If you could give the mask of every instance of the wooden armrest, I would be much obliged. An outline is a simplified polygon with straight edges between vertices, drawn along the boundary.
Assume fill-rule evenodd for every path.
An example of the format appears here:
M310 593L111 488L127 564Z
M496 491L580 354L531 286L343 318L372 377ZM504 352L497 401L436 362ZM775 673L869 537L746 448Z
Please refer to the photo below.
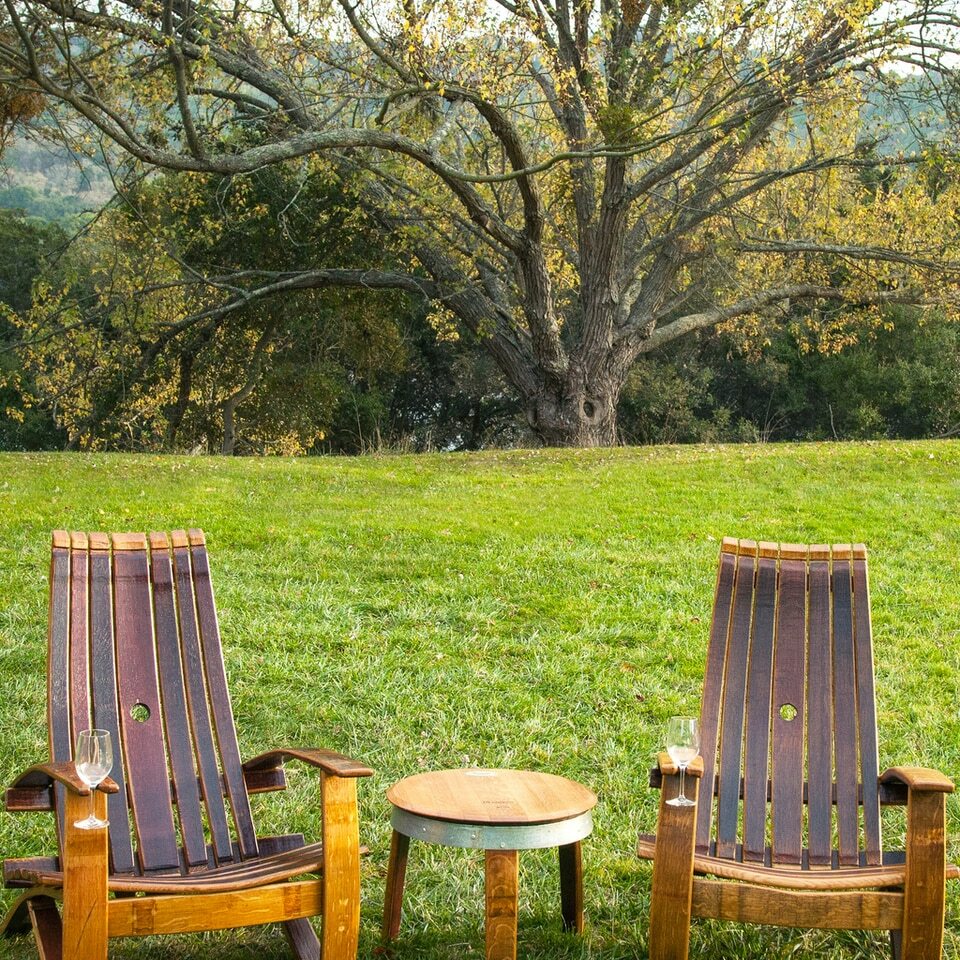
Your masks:
M663 751L658 754L658 765L657 769L661 776L679 774L679 768L672 760L667 752ZM696 777L702 777L704 771L703 760L702 756L698 756L686 767L686 775Z
M63 785L67 790L80 796L89 796L91 790L78 775L73 761L61 761L34 765L20 774L6 792L5 804L8 810L14 811L50 809L50 788L56 783ZM108 794L117 793L119 788L115 781L107 776L96 789Z
M889 768L880 775L879 780L881 784L902 782L911 791L952 793L956 787L950 779L938 771L930 768L901 766Z
M328 774L343 777L363 777L373 775L373 769L357 761L330 750L318 748L287 748L263 753L243 763L244 773L282 769L286 760L294 759L319 768Z

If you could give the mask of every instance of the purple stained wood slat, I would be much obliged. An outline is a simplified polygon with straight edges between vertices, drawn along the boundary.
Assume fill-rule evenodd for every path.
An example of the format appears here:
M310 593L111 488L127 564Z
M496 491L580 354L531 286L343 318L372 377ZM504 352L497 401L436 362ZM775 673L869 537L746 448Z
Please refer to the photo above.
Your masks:
M739 803L744 724L747 663L749 653L754 590L755 558L747 555L740 555L737 567L734 601L724 674L721 730L720 735L718 804L717 811L717 857L730 859L736 858L739 820Z
M186 698L176 614L171 561L165 538L151 536L151 573L160 686L163 703L163 715L185 859L189 867L207 863L206 841L204 833L199 790L186 707Z
M191 531L191 561L198 619L207 683L226 789L235 823L240 851L244 858L257 856L259 851L242 769L242 763L237 740L221 645L219 630L206 549L199 531Z
M777 560L762 555L758 561L747 689L747 709L744 764L743 808L743 857L745 861L762 862L767 848L766 839L768 783L775 614L777 601Z
M49 585L47 683L48 732L50 756L53 761L71 760L73 753L70 714L69 678L70 562L69 538L63 533L58 546L56 536L51 554L50 577ZM65 805L64 788L58 784L54 791L57 814L58 837L62 844Z
M214 856L218 864L234 860L232 843L223 798L223 790L216 749L208 708L205 677L196 612L190 553L185 532L173 531L173 555L178 617L181 635L181 650L190 726Z
M142 548L131 548L129 541L114 551L114 602L120 715L129 794L138 843L137 852L141 868L145 873L179 868L179 857L165 752L161 708L156 666L145 540ZM144 707L150 712L146 719L137 719L135 708Z
M866 559L857 557L855 548L853 572L854 632L857 681L858 722L860 738L860 766L863 789L863 815L865 860L868 865L880 865L882 845L879 794L875 788L879 775L874 674L869 590Z
M809 857L811 865L828 865L831 861L832 838L831 823L832 797L832 721L833 709L830 622L830 579L829 560L812 558L809 565L808 664L808 703L807 726L808 748L808 813ZM811 548L811 557L822 554L822 548Z
M70 607L70 694L71 740L75 744L80 730L90 729L89 656L88 630L89 620L89 555L86 535L72 533Z
M836 794L836 810L838 837L839 863L843 866L859 864L859 839L857 737L856 671L854 654L850 560L834 557L832 567L833 625L834 735Z
M119 791L107 797L110 841L111 868L114 873L133 874L135 870L128 805L128 795L121 747L113 623L111 555L108 549L90 551L90 631L91 687L93 706L93 720L96 727L110 731L115 753L115 763L110 775L118 783Z
M804 778L803 749L804 735L806 663L806 562L801 560L783 558L780 565L780 580L773 682L772 725L773 742L771 787L773 832L772 843L772 859L774 863L800 864L802 855L802 821Z
M735 582L736 555L725 551L720 557L715 593L700 718L701 750L704 765L703 784L713 784L715 775L724 666ZM697 811L696 848L698 855L708 852L711 840L711 821L714 803L713 791L705 788L701 792Z

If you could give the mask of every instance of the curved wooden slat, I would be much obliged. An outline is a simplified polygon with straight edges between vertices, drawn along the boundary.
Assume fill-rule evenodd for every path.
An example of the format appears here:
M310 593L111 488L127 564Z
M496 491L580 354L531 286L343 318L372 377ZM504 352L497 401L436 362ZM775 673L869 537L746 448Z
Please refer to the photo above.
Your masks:
M747 686L747 710L743 772L743 859L762 862L767 840L767 806L769 767L775 617L777 602L777 561L769 555L772 544L761 544L761 554L758 560Z
M736 881L747 882L787 889L829 890L878 889L898 887L903 884L906 874L905 862L874 867L850 867L834 869L827 867L805 869L798 866L765 866L737 862L722 858L697 855L694 861L695 873ZM641 859L653 860L655 855L655 836L643 834L638 841L636 852ZM946 864L946 879L960 879L960 865Z
M874 671L869 587L866 563L866 549L861 543L853 546L854 559L852 564L857 697L861 777L863 783L871 783L878 779L879 770ZM873 865L881 863L882 840L880 816L880 797L874 797L871 790L862 798L863 812L864 846L867 863Z
M832 669L829 546L811 546L808 579L808 702L807 724L809 857L812 865L829 865L832 846L832 812L833 696Z
M733 857L736 853L740 807L739 803L744 729L746 681L753 609L754 581L756 562L755 556L745 552L741 543L741 553L738 561L733 609L724 670L722 713L719 756L719 788L717 806L717 852L720 857Z
M50 757L54 762L71 760L73 754L69 684L70 672L69 649L70 597L70 539L67 531L54 531L49 580L50 585L48 618L47 693L48 733ZM61 845L64 831L65 796L61 786L54 791L57 820L58 839Z
M167 749L169 755L181 836L186 862L192 866L207 863L207 848L203 828L199 789L190 737L173 586L172 568L165 535L150 534L151 551L150 564L156 632L156 642Z
M834 547L831 578L833 621L832 628L833 646L834 777L836 782L836 814L840 865L855 865L859 864L858 757L856 671L853 630L853 608L850 561L848 557L849 548Z
M122 746L134 826L137 837L137 855L143 872L177 869L180 861L174 822L165 750L159 687L157 674L146 540L141 534L138 541L130 535L114 535L114 599L118 689Z
M110 875L107 880L109 891L123 893L203 893L210 890L243 890L305 874L322 872L324 861L322 844L317 843L272 856L234 863L208 870L195 871L184 875L178 874L144 876ZM54 888L61 887L64 873L45 864L34 868L25 865L17 874L16 878L19 882Z
M886 930L897 928L902 921L904 898L900 892L855 891L835 891L828 893L808 890L796 891L772 890L767 887L727 883L699 878L694 881L692 908L694 916L745 923L761 923L800 928Z
M91 728L90 703L90 674L88 629L89 623L89 556L87 534L74 532L71 536L70 641L69 645L71 740L75 744L80 731Z
M223 790L207 699L206 681L196 611L191 560L187 535L182 531L174 531L171 535L177 603L189 720L204 802L216 862L225 863L233 859L233 851L223 799Z
M707 658L707 667L700 715L701 749L704 783L711 784L715 777L723 678L723 669L732 610L736 568L736 554L725 539L718 570ZM697 809L696 844L697 852L706 852L710 842L714 804L712 796L707 792Z
M318 748L285 748L265 752L244 762L243 767L244 774L268 770L282 769L286 760L294 759L323 770L331 775L350 777L364 777L372 775L374 771L368 766L334 751Z
M787 554L781 561L779 575L779 602L778 606L771 723L775 748L772 755L771 772L772 857L774 863L800 864L802 853L802 831L803 795L805 784L803 751L806 702L806 567L804 550L804 559L795 559L793 554Z
M91 626L90 635L92 676L91 685L95 726L110 732L114 744L115 762L112 774L118 786L117 794L108 797L108 810L111 864L114 872L132 874L136 868L131 837L131 828L129 820L129 802L124 765L122 761L113 612L112 573L112 559L109 550L109 539L104 535L90 533L90 608Z
M190 530L190 553L197 614L208 693L225 786L236 828L241 855L245 857L253 857L258 855L257 840L242 770L242 763L233 720L233 715L222 652L219 629L207 554L201 531Z

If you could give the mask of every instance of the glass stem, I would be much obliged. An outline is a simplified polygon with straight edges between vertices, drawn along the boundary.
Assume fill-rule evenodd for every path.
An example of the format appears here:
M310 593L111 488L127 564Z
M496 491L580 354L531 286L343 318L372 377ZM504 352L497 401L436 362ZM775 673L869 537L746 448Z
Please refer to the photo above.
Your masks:
M685 769L686 765L679 765L680 776L680 780L679 799L685 799Z
M96 788L91 786L90 793L90 813L89 818L91 822L96 819L95 812L95 794Z

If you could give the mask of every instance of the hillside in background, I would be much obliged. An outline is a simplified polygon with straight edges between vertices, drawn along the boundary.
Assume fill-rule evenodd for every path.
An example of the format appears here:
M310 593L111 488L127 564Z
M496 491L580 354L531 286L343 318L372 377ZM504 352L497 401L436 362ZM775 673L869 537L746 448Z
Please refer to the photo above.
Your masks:
M106 171L91 160L74 155L65 147L52 143L19 139L7 146L0 169L0 208L20 210L27 215L51 221L63 220L75 215L98 210L114 195L113 185Z

